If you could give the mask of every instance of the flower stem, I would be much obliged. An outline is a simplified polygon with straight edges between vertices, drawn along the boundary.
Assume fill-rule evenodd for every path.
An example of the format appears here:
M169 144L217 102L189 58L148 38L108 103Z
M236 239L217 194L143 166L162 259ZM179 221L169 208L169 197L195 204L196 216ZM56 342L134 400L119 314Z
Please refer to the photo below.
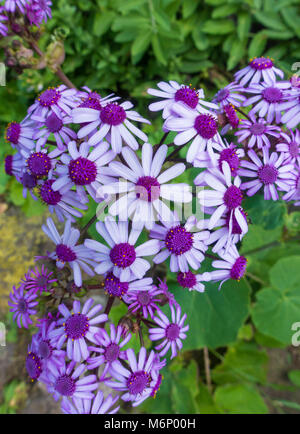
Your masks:
M209 392L211 393L212 391L212 386L210 370L210 360L209 355L208 348L205 346L203 350L204 354L204 360L205 372L207 387Z

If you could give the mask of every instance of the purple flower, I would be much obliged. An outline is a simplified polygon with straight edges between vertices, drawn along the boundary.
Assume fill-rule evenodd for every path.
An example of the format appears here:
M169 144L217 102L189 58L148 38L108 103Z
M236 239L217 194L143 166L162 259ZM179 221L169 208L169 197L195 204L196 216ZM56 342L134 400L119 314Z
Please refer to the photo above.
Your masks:
M170 116L164 123L164 129L178 132L174 140L174 144L179 146L189 142L191 140L193 140L188 150L186 158L187 162L192 162L198 153L207 150L212 159L215 158L213 149L222 144L221 138L218 132L218 125L216 116L207 110L198 111L197 109L191 109L185 106L181 103L173 103L172 110L179 116L177 117Z
M299 124L300 120L300 89L294 86L291 92L287 92L284 96L285 101L278 105L277 110L284 113L281 118L281 122L286 125L287 128L294 128Z
M53 279L53 272L47 270L47 269L42 263L41 270L36 267L28 272L25 276L25 279L21 281L26 290L33 290L37 293L39 291L41 296L43 292L47 292L51 291L53 283L57 282L57 279Z
M30 0L6 0L5 3L4 8L9 12L10 12L14 13L18 7L19 11L24 14L25 12L25 7L27 3L32 1Z
M8 17L5 14L5 8L2 6L0 6L0 33L3 37L7 36L8 30L7 26L4 23L8 21Z
M51 393L56 401L61 397L65 397L78 399L91 400L95 397L92 392L98 388L97 377L94 375L83 376L80 380L79 378L86 370L86 364L81 364L76 367L76 362L72 361L67 365L66 362L61 366L54 366L50 368L44 376L44 372L40 379L46 383L49 393Z
M96 273L101 274L112 271L115 276L119 278L121 282L127 282L134 278L141 279L150 268L150 263L141 257L146 256L150 256L156 254L159 249L159 242L155 240L149 240L137 247L135 245L143 229L134 229L134 227L128 235L128 221L125 222L121 221L116 223L113 218L108 216L104 222L96 222L96 229L110 247L108 247L97 241L89 239L85 240L85 246L90 249L99 252L98 257L100 264L95 267Z
M81 212L77 209L85 210L89 208L86 205L82 204L76 192L70 190L62 194L58 191L53 190L52 186L55 181L54 179L48 179L38 185L39 193L39 197L43 203L47 205L49 210L51 214L55 211L56 214L59 221L63 222L65 218L66 219L70 219L71 222L75 222L74 217L81 218L82 216Z
M218 270L210 272L206 272L201 276L203 281L221 281L219 288L220 289L224 282L230 279L239 281L244 275L246 271L247 264L247 260L244 256L240 256L235 246L231 246L231 247L226 253L225 250L218 252L218 254L222 260L216 260L212 262L212 266Z
M180 306L179 305L176 301L173 293L171 293L168 289L167 282L166 284L166 279L162 280L158 277L159 284L158 287L162 292L167 299L170 306L173 305L176 307Z
M16 321L19 328L25 327L26 329L32 322L30 316L36 314L37 312L34 308L38 303L38 301L35 301L37 297L36 291L32 290L26 292L23 285L16 289L13 285L13 290L10 294L10 300L7 302L10 307L10 312L13 312L13 320Z
M79 106L77 107L82 107L91 108L100 111L107 104L120 99L120 97L116 96L113 95L115 94L111 94L105 97L101 97L101 95L87 87L88 86L83 86L82 89L84 90L79 90L77 94L81 101Z
M88 198L85 189L92 197L97 202L104 200L98 197L97 192L101 184L111 183L114 179L107 175L111 173L107 168L102 167L114 159L115 155L113 151L108 150L110 144L103 142L90 152L90 147L87 142L82 142L78 151L76 143L77 142L73 141L68 144L68 150L70 155L66 154L62 155L61 160L61 164L57 167L56 174L60 177L52 184L52 189L61 193L69 191L72 187L76 186L76 191L81 201L84 203L88 202Z
M251 117L258 112L260 118L267 116L266 119L268 123L272 123L275 118L275 123L280 123L281 118L281 114L278 110L279 105L283 100L283 90L289 89L291 85L289 81L277 82L267 81L260 84L252 84L245 92L250 93L256 95L244 101L243 106L254 105L252 109L250 110L249 115Z
M157 298L157 296L163 294L163 291L154 286L147 291L134 291L130 292L126 298L126 301L129 305L127 310L133 313L138 311L142 312L144 318L147 318L149 314L152 319L155 311L159 308L156 303L160 301L160 298Z
M220 147L220 153L216 155L216 160L212 161L209 156L208 152L202 152L197 155L194 162L194 167L206 168L210 168L217 167L222 171L222 164L224 160L228 163L231 170L232 176L236 176L238 168L240 164L240 159L245 156L244 150L240 148L236 148L236 146L232 143L229 145L226 141L226 148ZM194 180L195 185L198 185L198 180L203 178L203 171Z
M88 108L80 107L73 110L72 114L74 123L85 124L78 132L78 137L81 138L85 137L97 128L97 132L90 136L88 142L91 147L96 145L109 135L112 150L116 153L120 153L122 148L122 140L130 146L133 150L137 150L139 146L137 141L134 137L133 134L145 142L148 140L147 136L133 124L130 120L139 122L150 123L149 121L141 117L137 112L130 110L133 106L130 102L127 101L121 104L111 102L102 107L100 111L92 108Z
M182 348L182 340L186 339L186 335L185 332L189 330L189 325L183 326L187 316L185 313L181 318L181 309L179 305L176 310L170 305L171 315L171 322L168 318L161 310L158 310L157 313L159 317L154 317L153 319L159 327L157 328L149 328L149 336L150 340L154 341L163 339L163 342L154 348L159 352L159 356L161 357L167 354L170 348L171 350L171 360L177 355L177 347L180 351Z
M217 104L222 108L224 108L224 106L231 105L238 107L245 101L246 97L240 93L246 92L245 91L244 87L233 82L218 91L214 97L212 101L212 102Z
M149 104L149 111L158 111L163 110L163 120L174 114L172 111L172 105L176 102L181 102L192 109L197 109L201 110L201 105L207 106L215 109L215 105L205 101L203 101L204 93L202 89L197 90L192 88L188 86L180 85L175 81L170 80L169 83L163 82L159 82L157 85L160 90L150 88L146 91L151 95L159 97L164 99L154 103Z
M36 143L33 140L33 136L34 130L36 123L31 120L27 116L21 123L11 122L7 125L5 133L5 140L11 144L13 148L17 148L19 150L23 149L27 151L33 149Z
M95 369L105 363L104 369L101 375L101 378L104 378L107 372L111 366L114 361L121 359L126 359L126 351L121 349L131 340L131 334L129 333L126 338L122 340L122 329L121 325L116 328L113 324L110 324L110 336L104 328L98 333L94 337L97 347L89 346L89 352L94 352L100 354L100 356L92 357L87 358L88 369Z
M56 266L62 269L67 262L73 271L75 284L78 286L82 285L81 267L89 276L95 275L89 265L94 267L96 264L96 257L91 250L83 245L76 245L77 242L80 236L79 230L71 227L71 223L69 219L66 221L63 235L61 237L59 234L52 219L48 217L47 222L47 226L42 224L42 228L45 233L56 245L56 250L49 255L50 258L56 261Z
M5 171L7 175L12 176L21 176L21 173L23 169L24 163L24 159L22 155L18 153L17 153L13 155L8 155L5 157L4 166Z
M211 188L200 191L198 194L199 201L202 206L215 208L208 222L208 229L212 229L219 226L222 216L229 215L229 232L228 236L230 237L232 233L233 222L233 218L235 218L243 233L248 232L248 226L243 214L240 210L243 197L240 187L241 183L241 180L237 175L232 182L232 176L230 168L227 162L223 160L222 167L223 173L217 169L211 169L211 173L207 172L204 178L206 184Z
M289 162L294 164L298 163L299 166L300 162L300 133L298 129L296 129L295 132L291 130L290 129L289 134L284 132L281 133L280 138L279 140L278 138L278 142L276 145L276 151L279 152L284 152L288 161Z
M251 121L247 120L243 120L239 126L238 130L235 134L238 138L238 144L245 140L250 136L250 138L247 143L247 145L250 149L256 145L260 149L264 147L270 148L271 144L270 139L272 140L272 137L278 138L280 135L280 128L274 125L268 125L264 119L258 119L257 121L255 120ZM271 139L267 136L272 136Z
M57 321L57 328L49 333L50 339L54 338L58 349L62 348L63 344L67 341L67 355L72 361L79 362L88 358L90 353L86 340L96 343L95 335L100 332L100 328L94 325L104 323L108 318L106 314L97 315L102 311L102 304L93 305L95 301L90 297L81 308L81 304L77 299L73 303L73 312L71 313L64 304L59 305L58 308L63 317Z
M245 86L249 81L249 85L258 83L263 80L264 81L269 81L276 82L276 74L283 80L284 73L279 69L275 67L273 63L273 59L262 57L255 58L251 59L248 66L244 68L239 71L234 75L235 81L240 83L241 86Z
M33 139L37 141L37 145L44 146L46 143L50 135L53 134L59 150L65 150L67 145L71 140L75 140L77 137L76 133L73 130L66 126L72 122L72 119L62 113L59 118L56 113L50 112L46 118L41 117L41 121L35 131L33 135Z
M159 377L159 370L154 350L150 354L147 358L146 348L142 347L140 351L137 359L134 353L133 349L127 349L127 355L129 364L128 369L126 368L118 361L113 362L110 371L110 373L114 379L105 381L105 383L108 387L125 392L121 398L125 401L131 401L134 407L139 405L151 395Z
M60 120L63 114L70 115L73 108L78 104L77 91L76 89L68 89L65 85L61 85L56 88L51 87L41 93L35 101L34 104L29 107L28 112L31 118L32 119L38 121L38 122L45 121L50 114L55 113Z
M53 3L49 0L31 0L31 4L26 4L26 15L31 25L33 24L39 27L39 25L42 21L47 22L48 18L52 18L51 8L52 4Z
M177 275L177 281L181 287L186 288L190 291L204 292L206 290L205 289L204 285L200 282L201 280L200 276L191 272L192 271L187 271L189 272L179 272Z
M122 298L122 297L127 300L125 296L130 295L132 291L141 291L143 292L151 290L153 281L152 282L152 278L144 278L137 280L135 276L131 278L126 281L121 282L119 278L118 278L110 271L105 277L103 284L103 287L106 294L110 296Z
M209 231L193 232L190 231L194 225L192 222L193 218L188 219L185 225L182 225L176 215L172 213L172 220L168 222L162 221L163 226L155 224L150 234L150 237L160 240L161 251L153 258L154 263L158 264L164 262L170 255L170 271L175 272L179 271L186 272L189 270L189 266L196 270L199 268L201 263L205 259L203 252L207 251L207 246L202 242L209 237Z
M234 129L238 128L238 126L240 122L240 120L234 107L232 104L230 104L223 106L223 108L222 112L225 116L225 119L227 122L222 129L221 132L222 135L227 134L227 133L231 128Z
M113 161L109 166L112 171L112 176L117 176L126 180L104 185L101 189L102 194L111 194L124 193L121 198L117 200L110 206L109 211L114 216L118 215L121 220L127 220L131 215L134 226L141 226L145 225L147 229L151 229L159 214L163 220L170 220L170 209L160 198L179 203L192 201L192 195L187 184L168 184L169 181L185 172L185 165L182 163L175 164L171 167L160 174L163 165L167 154L168 147L165 145L160 146L153 158L153 148L149 143L145 143L142 148L142 165L133 151L127 147L122 149L122 154L129 167L117 161Z
M63 398L61 403L61 407L62 411L66 414L116 414L119 409L119 405L113 409L110 408L115 405L119 398L118 394L113 398L110 393L104 400L103 391L99 390L94 398L92 399L73 398L72 402L67 398Z
M300 202L299 203L300 197L300 170L299 165L295 165L295 169L290 173L290 183L289 190L282 198L282 199L288 201L295 200L298 201L294 203L295 206L299 206Z
M25 162L19 162L20 166L20 169L38 179L47 177L52 175L54 169L57 162L57 157L62 153L57 148L50 152L49 153L47 148L44 148L37 144L32 150L21 150L21 153L25 160Z
M252 181L242 183L241 189L247 189L247 196L253 196L262 186L264 189L264 200L278 200L278 193L276 189L276 185L280 190L288 191L290 187L290 173L293 168L293 164L289 164L285 159L285 155L283 152L279 156L275 151L269 156L268 148L263 148L263 163L253 150L248 150L248 155L253 162L249 162L244 160L240 163L242 167L239 171L239 175L254 178Z

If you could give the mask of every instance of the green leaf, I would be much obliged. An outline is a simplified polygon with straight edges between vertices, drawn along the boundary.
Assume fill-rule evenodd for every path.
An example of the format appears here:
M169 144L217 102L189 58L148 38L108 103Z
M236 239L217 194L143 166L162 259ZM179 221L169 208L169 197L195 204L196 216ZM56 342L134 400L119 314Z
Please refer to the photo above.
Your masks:
M268 414L268 409L264 401L258 391L252 386L245 384L240 384L232 385L228 384L228 385L217 387L215 394L215 400L217 405L225 412L231 414Z
M258 57L263 54L267 41L267 37L264 31L261 31L256 34L252 39L250 45L249 44L248 54L250 58L257 57Z
M274 201L270 201L264 200L263 195L258 194L251 197L246 198L244 204L252 223L256 225L261 225L265 229L269 230L274 229L283 225L286 212L286 204L283 200Z
M176 301L181 305L183 312L187 313L187 322L190 328L187 334L187 338L183 343L183 349L188 350L206 347L214 348L226 345L236 340L239 329L248 315L249 307L249 289L244 281L238 282L230 280L225 283L220 291L216 283L208 283L205 285L206 289L204 293L199 293L195 291L189 293L181 288L174 282L168 282L169 288L175 296Z
M183 3L182 7L183 9L183 18L185 19L189 17L194 13L197 8L198 4L198 2L194 0L185 0Z
M131 47L131 52L134 64L138 62L139 61L150 44L152 36L152 35L151 31L144 31L139 34L135 40Z
M237 33L240 40L243 40L247 38L251 27L252 18L250 14L246 12L240 12L238 15L237 29Z
M214 9L212 13L212 18L214 19L223 18L233 14L236 13L238 7L237 5L233 5L228 4L224 5Z
M262 24L268 28L279 31L286 31L287 29L283 22L280 19L278 14L274 12L275 13L268 12L268 13L260 11L261 12L254 13L255 18Z
M108 31L115 16L114 12L110 11L106 11L102 13L96 13L96 14L94 18L93 29L93 34L98 37L102 36L104 34Z
M152 48L155 56L159 63L166 65L167 63L166 56L163 51L161 45L160 40L157 34L154 34L152 37L151 44L152 42Z
M192 37L196 46L198 50L202 51L207 49L209 45L209 40L206 34L202 31L201 26L196 26L193 31L192 33Z
M270 39L279 40L285 40L293 38L293 33L289 31L282 31L268 30L264 30L264 34Z
M300 387L300 370L292 370L288 372L288 376L290 380L295 386Z
M299 322L300 314L300 295L299 291L300 269L300 256L292 256L280 259L270 270L270 281L273 286L259 291L256 295L257 300L252 311L252 317L255 325L260 332L281 342L287 344L291 344L294 333L292 329L293 324Z
M195 400L197 409L197 413L202 414L216 414L220 413L216 405L212 396L208 390L207 387L200 383L199 388L199 393L196 397Z
M283 7L280 11L286 24L295 32L298 37L300 37L300 19L299 10L298 8L288 7Z
M9 190L9 199L14 205L19 206L24 204L26 199L23 196L23 186L15 180L13 180Z
M229 57L227 63L227 69L230 70L234 69L243 57L245 53L245 44L239 40L235 40L232 45L231 48Z
M209 20L204 23L204 24L202 28L202 32L214 35L222 35L230 33L234 31L235 27L235 26L232 20Z

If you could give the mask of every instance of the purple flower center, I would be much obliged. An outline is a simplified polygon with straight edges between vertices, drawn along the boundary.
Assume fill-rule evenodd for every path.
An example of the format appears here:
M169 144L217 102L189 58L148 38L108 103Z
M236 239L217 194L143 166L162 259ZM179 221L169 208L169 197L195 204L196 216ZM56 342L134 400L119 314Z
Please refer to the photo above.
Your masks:
M52 189L52 185L54 182L54 180L46 180L40 188L40 196L43 201L48 205L53 205L53 206L57 205L60 201L62 197L61 193L59 191L55 191Z
M43 92L42 92L38 98L39 104L45 107L49 107L57 103L59 100L61 96L60 92L58 91L54 88L50 88Z
M228 148L221 151L219 161L219 167L221 171L222 169L222 162L225 161L228 163L231 170L233 176L235 176L240 162L239 157L237 156L235 148Z
M21 313L25 313L27 312L27 308L28 308L26 300L24 298L20 298L22 299L19 299L18 304L18 311Z
M71 262L75 260L76 260L77 256L69 246L62 244L58 244L56 247L56 252L58 259L62 262Z
M275 87L267 87L269 88L265 88L262 93L263 98L269 103L276 103L281 101L282 99L282 94L281 90Z
M48 283L48 279L47 276L38 276L36 279L36 286L39 288L46 290L47 288Z
M184 288L193 288L196 284L197 283L196 276L190 271L186 272L179 272L177 275L177 280L179 284L180 285Z
M151 381L151 379L150 375L146 372L142 371L139 371L134 373L128 378L127 383L127 387L129 391L130 394L135 395L141 394L149 385Z
M115 343L111 343L105 348L104 355L106 362L112 362L118 359L120 352L119 346Z
M194 127L199 135L206 139L211 139L216 134L217 130L217 123L215 119L212 115L208 114L201 114L197 116L195 120Z
M230 94L229 90L224 88L222 89L221 89L217 92L215 100L220 103L221 102L227 98Z
M195 109L197 105L199 100L199 95L197 91L196 93L196 90L191 88L187 86L184 86L177 90L175 94L175 101L181 101L183 102L193 109Z
M247 265L247 259L243 256L239 256L241 257L238 257L231 269L230 271L230 275L231 279L238 280L238 281L242 278L245 273Z
M40 152L35 152L30 155L27 161L28 168L32 174L38 177L49 175L48 174L51 168L51 160L47 154Z
M232 210L240 206L242 202L243 196L242 191L237 187L233 185L229 187L228 188L225 193L223 198L224 202L228 209Z
M79 339L85 336L89 328L88 318L84 315L80 313L76 313L78 314L73 314L69 316L65 323L65 333L67 337L73 340Z
M9 123L6 129L6 140L16 145L18 144L21 128L20 124L16 122L12 122L10 123Z
M242 234L242 232L241 228L236 219L235 215L232 213L228 212L226 216L226 225L228 229L229 227L230 218L232 215L232 234L238 234L238 235ZM242 214L244 216L246 223L247 221L247 215L241 207L240 206L239 210Z
M225 106L224 107L225 114L232 128L237 128L240 120L234 108L231 104L229 104Z
M104 124L105 123L114 126L121 125L119 124L123 123L126 118L126 113L123 107L122 107L115 103L109 103L102 109L100 114L100 118Z
M144 176L139 178L136 184L135 191L136 191L136 195L139 199L150 202L155 200L159 198L160 194L160 185L156 179L152 177L148 176Z
M75 381L69 375L65 374L61 375L63 376L58 377L55 383L54 387L57 392L64 396L71 396L74 394L76 387Z
M100 111L102 110L102 107L100 103L101 96L96 92L91 92L88 97L83 100L79 107L87 108L91 108Z
M175 341L179 336L180 332L180 328L177 324L173 323L172 323L167 326L165 331L166 337L167 339L171 341Z
M298 143L293 141L294 142L292 142L288 145L289 149L289 152L292 158L295 158L299 156L299 145Z
M77 185L88 185L95 181L97 174L97 167L95 163L87 158L80 157L75 160L72 160L69 164L69 175L72 181Z
M12 173L13 167L12 169L13 160L13 156L11 155L7 155L5 158L5 171L7 175L13 176L13 171Z
M53 349L51 345L50 344L49 340L44 340L40 342L38 350L39 356L43 359L47 359L52 355Z
M110 258L113 264L121 268L126 268L132 265L136 258L136 254L135 250L133 246L127 243L119 243L121 244L117 244L111 249L110 254Z
M278 171L275 167L275 166L267 164L263 166L258 169L258 176L261 181L265 184L273 184L277 179L278 175Z
M250 61L249 65L254 69L259 70L267 69L273 67L273 63L271 59L263 57L258 57L260 58L254 58L254 59Z
M139 291L137 295L137 300L140 305L144 306L148 306L151 302L152 298L148 291Z
M261 123L253 123L249 128L250 132L255 135L262 135L265 131L265 125Z
M119 297L120 297L127 293L128 289L129 286L127 282L120 282L120 280L111 273L108 273L108 274L105 279L105 289L108 294L112 296Z
M180 225L172 228L168 231L165 239L165 243L168 250L172 253L178 256L183 254L191 249L193 244L193 234L189 232L183 227Z
M51 113L51 114L46 120L45 124L48 129L51 133L55 133L60 131L63 126L63 122L55 113Z
M32 174L30 174L26 172L23 175L22 180L22 184L25 188L29 189L33 189L37 184L37 180L35 176Z
M33 352L29 352L26 358L26 367L28 374L32 380L36 380L40 375L42 371L41 365L41 361L39 357L34 353Z

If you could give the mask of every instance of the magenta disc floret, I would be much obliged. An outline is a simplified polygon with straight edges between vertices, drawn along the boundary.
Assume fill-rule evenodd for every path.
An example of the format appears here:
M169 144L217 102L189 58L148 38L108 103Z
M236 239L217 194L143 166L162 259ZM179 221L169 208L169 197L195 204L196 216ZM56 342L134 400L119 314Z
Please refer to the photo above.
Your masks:
M262 57L258 57L251 60L249 64L253 69L260 70L268 69L273 67L273 61L269 58Z
M165 240L165 244L168 250L172 253L178 256L183 254L191 249L193 244L193 234L189 232L183 227L179 224L178 226L171 228L167 233Z
M6 129L5 137L7 141L16 145L18 144L21 128L20 124L16 122L13 122L9 123Z
M72 181L77 185L88 185L95 181L97 174L97 168L96 164L92 161L88 159L83 157L78 158L70 161L69 166L69 176Z
M269 184L273 184L277 179L278 175L278 171L275 166L268 164L263 166L258 169L258 176L261 181L265 184L267 185Z
M35 152L30 155L27 160L27 165L29 170L31 174L35 175L36 177L40 177L47 176L51 168L51 161L50 157L46 154L42 152Z
M60 201L62 197L61 193L59 191L55 191L52 189L52 185L54 182L54 180L46 180L40 187L39 193L42 200L44 202L48 205L53 205L53 206L57 205Z
M112 126L116 126L121 124L122 123L123 123L126 118L126 113L123 107L122 107L116 103L110 103L103 107L100 114L101 121Z
M133 264L136 258L136 253L134 247L128 243L119 243L121 244L117 244L111 249L110 254L110 258L113 264L121 268L126 268Z
M56 247L56 252L58 259L59 260L64 263L67 262L71 262L77 259L77 255L73 251L71 248L66 245L62 244L58 244Z
M175 96L175 101L181 101L193 109L195 109L199 101L199 95L197 91L187 86L182 87L176 91Z
M125 294L127 293L129 286L127 282L120 282L120 281L117 277L112 274L114 273L108 273L105 279L104 284L105 290L109 295L117 297L121 297Z
M231 279L237 280L239 281L244 275L246 271L247 263L247 259L243 256L241 256L236 259L236 260L230 271L230 275Z
M59 91L54 88L49 88L40 94L38 98L39 103L44 107L50 107L58 102L61 97L61 95Z
M156 178L149 176L142 176L144 177L140 177L136 183L136 189L135 187L136 195L137 197L142 200L150 202L154 201L159 198L160 194L160 185Z
M225 204L229 210L232 210L240 206L242 202L243 196L242 191L237 187L233 185L229 187L228 187L224 195L223 199Z
M208 114L200 114L195 118L194 127L199 135L206 139L210 139L214 137L217 132L218 125L216 120L212 115Z

